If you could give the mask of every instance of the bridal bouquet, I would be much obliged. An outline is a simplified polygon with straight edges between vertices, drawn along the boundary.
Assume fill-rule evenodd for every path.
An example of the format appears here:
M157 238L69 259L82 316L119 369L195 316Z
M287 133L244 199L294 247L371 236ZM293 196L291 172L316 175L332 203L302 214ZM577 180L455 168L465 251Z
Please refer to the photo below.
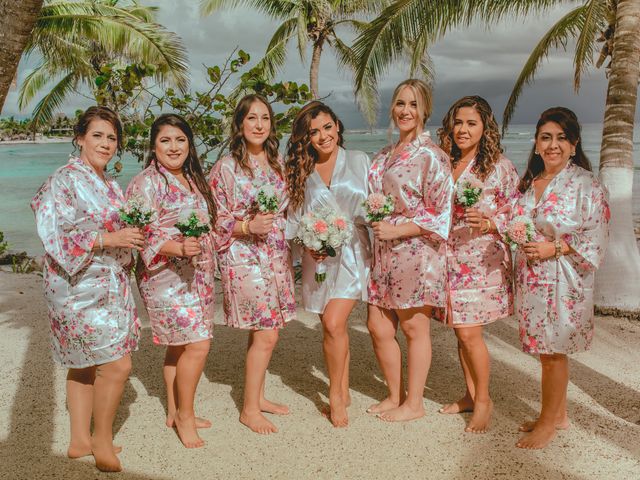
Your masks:
M272 185L268 184L260 187L256 196L256 202L258 209L261 213L275 213L278 211L280 203L278 198Z
M390 195L385 196L380 193L371 193L363 203L363 205L366 211L366 218L369 223L382 221L386 217L392 214L394 210L394 198Z
M139 195L132 195L127 201L125 206L119 210L120 219L125 223L130 226L138 228L142 228L151 223L154 219L155 214L154 210L145 207L143 200Z
M184 237L193 237L198 238L210 231L210 220L209 215L201 210L184 210L179 214L178 222L174 225ZM195 267L197 262L195 255L191 260L193 266Z
M514 247L520 246L531 241L533 239L535 228L530 218L523 216L516 216L508 226L505 235L505 239L508 244Z
M456 193L456 202L466 208L469 208L473 206L478 202L482 192L482 184L474 179L475 180L462 182L457 188Z
M321 253L326 253L327 257L336 257L336 250L348 242L351 237L352 231L351 225L346 218L331 208L322 208L315 211L309 212L302 217L300 223L295 239L296 243L300 244L311 250ZM315 277L316 282L321 283L326 279L326 267L322 262L316 264Z

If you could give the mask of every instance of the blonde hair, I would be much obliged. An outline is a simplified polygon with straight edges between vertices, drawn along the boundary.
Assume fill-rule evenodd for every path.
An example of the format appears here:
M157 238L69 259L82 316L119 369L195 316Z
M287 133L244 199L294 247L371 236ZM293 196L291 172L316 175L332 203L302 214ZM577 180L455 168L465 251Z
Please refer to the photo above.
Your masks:
M421 133L432 111L432 94L431 87L423 81L419 79L407 79L399 84L395 89L392 98L389 113L391 123L389 130L390 134L396 126L393 113L397 98L405 87L410 88L416 99L418 118L418 125L415 132L416 136Z

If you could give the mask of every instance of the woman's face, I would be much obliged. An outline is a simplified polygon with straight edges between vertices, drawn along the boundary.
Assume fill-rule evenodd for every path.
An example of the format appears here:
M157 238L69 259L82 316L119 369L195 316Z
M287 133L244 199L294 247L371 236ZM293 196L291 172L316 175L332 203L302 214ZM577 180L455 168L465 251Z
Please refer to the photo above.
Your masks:
M477 150L484 132L484 125L480 116L474 107L460 107L455 114L453 129L453 139L456 145L460 150L464 154Z
M399 93L395 100L392 111L393 121L402 134L408 134L416 131L420 121L419 118L417 106L417 99L412 89L407 86L405 86Z
M170 125L163 125L160 128L154 144L155 155L159 163L170 172L176 175L182 171L182 167L189 154L189 141L187 136L180 128Z
M254 101L251 105L249 110L242 123L242 133L245 140L248 144L257 147L261 147L269 136L271 125L271 120L267 106L260 101Z
M545 170L549 170L556 171L563 168L568 162L571 156L575 154L575 145L570 142L560 125L554 122L547 122L540 127L537 134L535 144L536 151L540 154L545 166Z
M90 121L86 134L77 139L77 144L81 149L80 158L98 172L102 172L115 153L117 148L117 134L113 125L109 121L97 118Z
M338 146L339 135L338 126L329 114L321 112L315 118L311 120L309 130L309 136L311 145L315 149L319 156L327 156L332 154Z

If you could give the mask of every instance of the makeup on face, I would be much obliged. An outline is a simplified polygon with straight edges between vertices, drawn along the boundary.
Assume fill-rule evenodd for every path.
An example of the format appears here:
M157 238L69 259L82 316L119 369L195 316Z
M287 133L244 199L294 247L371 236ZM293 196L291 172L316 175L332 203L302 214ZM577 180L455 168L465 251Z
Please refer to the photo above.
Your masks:
M242 132L246 142L251 146L261 148L268 137L271 129L271 119L267 106L260 101L254 101L251 105L249 110L242 123Z
M154 148L155 156L160 164L173 174L177 174L182 171L182 167L189 154L189 141L187 136L180 128L170 125L161 126L155 141Z
M339 135L338 126L329 114L322 112L311 120L309 130L309 137L311 145L315 149L319 156L329 156L335 151L338 146Z
M464 156L469 153L477 150L484 132L484 125L480 115L474 107L461 107L456 111L453 128L453 140Z
M117 150L118 139L116 131L111 123L105 120L98 118L91 121L88 126L85 135L77 139L77 143L81 150L80 159L93 168L100 176L109 162Z
M392 112L393 112L393 120L396 126L400 131L401 135L411 134L411 133L415 132L419 124L419 120L417 100L412 89L408 87L404 87L396 97Z
M543 161L547 172L559 171L566 165L570 158L575 152L575 144L572 144L560 125L554 122L547 122L539 128L535 143L535 147Z

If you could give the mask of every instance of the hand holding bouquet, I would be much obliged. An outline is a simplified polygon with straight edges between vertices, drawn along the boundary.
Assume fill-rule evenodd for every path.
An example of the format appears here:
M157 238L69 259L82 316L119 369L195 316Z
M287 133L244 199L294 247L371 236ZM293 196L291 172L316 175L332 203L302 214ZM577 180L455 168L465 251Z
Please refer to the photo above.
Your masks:
M381 221L385 218L393 213L394 209L394 198L390 195L385 196L380 193L371 193L363 204L366 211L366 220L371 223Z
M465 181L460 183L457 188L455 202L465 208L471 208L478 202L482 193L482 184L473 178L471 181ZM472 228L470 227L468 232L472 233Z
M133 194L127 201L125 206L119 210L120 219L128 225L137 228L142 228L149 224L154 220L155 214L154 210L145 207L142 197Z
M274 214L278 211L280 204L279 200L272 185L268 184L259 187L258 192L256 196L256 202L258 209L261 213L267 214L269 213Z
M309 249L319 253L323 253L331 257L335 257L337 249L347 243L351 237L352 233L351 225L346 218L330 208L321 208L319 210L307 213L301 219L295 241ZM316 264L315 279L319 284L326 279L326 266L321 262Z
M533 239L535 228L530 218L523 216L516 216L508 226L505 236L506 242L513 247L521 246L529 242Z
M185 237L190 238L188 237L198 238L210 231L209 217L207 213L200 210L184 210L179 214L178 222L174 225L181 233ZM195 255L192 258L192 263L195 267Z

